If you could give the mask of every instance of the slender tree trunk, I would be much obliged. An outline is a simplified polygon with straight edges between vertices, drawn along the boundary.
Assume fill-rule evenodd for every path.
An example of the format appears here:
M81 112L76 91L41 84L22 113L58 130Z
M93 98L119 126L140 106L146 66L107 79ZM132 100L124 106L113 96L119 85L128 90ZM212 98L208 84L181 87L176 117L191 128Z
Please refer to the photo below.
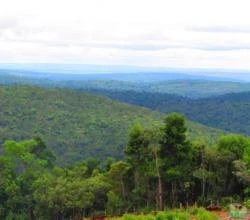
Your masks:
M125 199L125 189L123 179L120 180L122 191L123 199Z
M205 195L205 191L206 181L204 172L205 166L205 155L204 148L202 148L201 151L201 159L202 175L202 204L204 207Z
M172 196L171 195L172 199L172 206L173 208L176 207L177 200L176 191L176 184L177 186L176 181L172 181L171 184L172 194L171 192Z
M147 179L147 209L149 206L151 201L150 190L150 184L148 178Z
M157 204L158 202L157 206L159 210L162 210L163 208L163 197L162 182L159 166L158 160L157 149L154 149L155 161L156 172L158 181L157 194Z
M30 220L35 220L35 216L33 210L31 210L30 213Z
M203 177L202 184L202 204L204 207L205 196L205 192L206 182L204 178Z

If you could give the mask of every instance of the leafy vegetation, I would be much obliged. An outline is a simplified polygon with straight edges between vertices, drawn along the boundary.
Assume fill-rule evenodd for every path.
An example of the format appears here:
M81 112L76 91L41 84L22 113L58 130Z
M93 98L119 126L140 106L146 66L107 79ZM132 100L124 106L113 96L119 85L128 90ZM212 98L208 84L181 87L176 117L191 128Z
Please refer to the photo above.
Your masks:
M215 213L211 213L201 208L196 208L196 212L194 213L192 213L192 209L184 210L179 209L166 211L162 212L164 211L159 212L156 214L141 214L137 215L133 214L126 214L121 217L111 217L107 219L112 220L188 220L192 219L199 220L218 220L219 218Z
M7 87L0 87L0 144L3 144L5 140L12 139L17 141L31 138L35 136L40 136L58 158L58 164L67 164L82 158L94 157L101 159L111 156L117 158L123 158L123 150L127 143L127 131L134 123L139 123L150 127L155 124L161 124L164 115L160 113L151 111L147 109L113 101L105 97L67 90L59 89L49 89L27 86L13 86ZM214 143L221 131L190 122L189 135L190 139L204 137L210 144Z
M41 138L17 142L9 140L4 143L2 155L0 157L0 196L1 206L0 219L7 219L79 219L84 216L103 215L116 216L126 213L139 212L150 213L155 210L154 214L140 215L126 214L121 217L112 219L176 219L180 220L194 218L198 220L216 220L218 216L195 206L190 208L187 204L202 206L209 205L212 201L241 200L245 199L247 205L249 193L250 147L250 139L240 135L230 135L222 136L214 146L210 147L203 141L188 141L187 136L187 125L184 116L173 112L164 118L163 126L142 127L139 123L130 128L128 144L125 150L125 160L116 160L109 158L101 165L95 158L79 161L69 166L57 167L54 154L47 147ZM180 206L188 209L175 209Z
M226 95L207 98L199 99L191 99L169 94L141 92L125 91L121 92L108 90L91 90L92 93L102 94L111 98L117 100L137 105L146 107L166 113L177 112L183 113L189 119L200 123L209 126L214 127L230 132L237 133L241 133L245 134L250 135L250 126L248 122L250 119L249 111L250 113L250 93L248 92L227 94Z

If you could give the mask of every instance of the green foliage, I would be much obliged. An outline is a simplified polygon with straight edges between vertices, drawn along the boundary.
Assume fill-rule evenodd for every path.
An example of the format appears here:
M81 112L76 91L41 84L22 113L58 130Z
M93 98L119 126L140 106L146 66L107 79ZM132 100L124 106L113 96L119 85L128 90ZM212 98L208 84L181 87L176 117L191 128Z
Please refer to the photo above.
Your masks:
M250 149L250 143L249 138L245 137L241 135L233 135L233 134L231 135L221 136L218 141L218 151L226 153L231 154L232 159L235 160L242 158L243 154L244 154L245 150Z
M160 150L160 154L164 161L164 165L163 166L166 171L168 178L172 179L178 178L184 174L183 169L187 168L188 164L190 164L192 157L191 159L192 154L191 150L192 150L190 142L186 138L186 133L187 129L184 116L176 113L172 113L167 116L165 120L165 125L163 129L163 136L161 142Z
M174 94L185 97L194 98L203 98L212 96L216 96L231 93L237 93L250 91L250 84L248 83L233 82L213 81L205 80L207 81L197 80L166 80L151 82L139 82L114 81L101 81L95 80L85 83L80 83L75 82L71 84L70 82L64 82L64 86L67 87L74 88L82 90L91 91L102 93L106 91L113 91L113 93L120 93L128 91L132 91L131 97L133 96L134 92L143 93L143 92L165 94Z
M0 219L71 219L106 212L113 214L125 213L129 211L156 210L161 210L165 207L176 207L182 204L194 203L202 197L202 205L211 200L222 200L226 197L241 199L250 192L249 184L250 176L250 138L239 135L227 135L220 137L217 143L212 147L200 134L198 141L193 142L190 137L190 126L192 134L201 132L203 126L186 123L185 117L178 113L169 114L163 122L164 115L141 108L115 102L105 98L76 92L55 89L51 90L31 87L13 87L9 88L0 88L3 99L0 99L0 114L5 116L2 120L0 125L2 141L13 134L18 139L26 135L32 135L32 130L36 125L38 130L43 128L44 133L46 141L39 137L24 141L5 141L0 158ZM192 208L192 210L173 210L160 212L156 215L125 215L119 219L189 219L194 216L198 219L217 219L217 216L199 208ZM110 158L105 161L101 160L108 155L122 156L121 152L115 154L112 147L106 145L108 140L113 145L120 142L119 149L123 149L126 143L124 162ZM59 167L55 165L57 157L46 147L46 142L51 143L50 149L54 149L56 155L60 155L60 164L66 158L78 161L69 166ZM89 147L77 145L89 137L93 138L88 142ZM88 137L93 120L95 131ZM131 128L127 139L124 134L124 129ZM97 142L103 148L98 157ZM93 155L84 161L77 160L88 155ZM63 152L74 153L67 157ZM74 157L76 152L85 154ZM132 121L138 122L132 127Z
M19 142L11 141L6 141L4 145L4 149L3 154L0 158L1 164L1 168L0 172L1 180L0 191L2 192L0 195L0 199L3 203L3 210L0 214L1 218L6 217L6 219L28 219L27 215L33 216L33 210L35 205L34 201L33 192L34 194L33 182L53 165L48 163L49 159L44 158L44 155L52 155L48 150L44 144L41 148L41 140L35 139L31 140Z
M34 196L36 201L40 207L45 207L49 210L55 210L58 212L66 212L73 209L77 212L79 212L83 209L92 207L94 203L98 198L95 197L98 193L102 191L106 192L109 188L109 184L105 182L104 177L100 174L89 177L83 175L87 171L86 167L82 166L82 167L75 168L72 170L66 170L58 168L51 173L53 174L46 174L37 179L34 183L36 190ZM76 173L82 173L82 176L80 176ZM40 215L43 213L39 213Z
M226 135L228 136L223 136L218 140L217 149L218 149L216 157L216 173L218 178L217 182L217 186L220 186L221 190L220 194L224 196L226 196L234 191L235 188L238 188L238 194L242 193L242 185L238 182L240 182L240 177L239 172L237 172L240 166L236 166L240 164L235 161L237 161L242 159L244 154L245 149L248 149L250 146L249 138L239 135ZM234 177L236 176L237 178Z
M246 198L245 198L244 202L244 206L248 209L250 209L250 198L248 197Z
M140 122L145 125L151 126L151 124L160 123L163 116L159 113L129 105L116 102L104 97L90 95L85 93L56 89L45 89L26 86L14 86L10 87L0 87L0 134L0 146L4 141L9 139L20 140L31 138L35 136L40 136L50 148L57 157L59 164L67 164L83 158L93 157L103 159L109 156L120 158L123 156L123 149L127 142L127 130L136 122Z
M190 219L190 215L187 213L183 211L175 210L171 211L163 212L159 212L156 216L156 220L188 220Z
M176 113L172 113L167 116L165 120L165 125L163 129L163 137L161 141L161 147L160 152L163 158L167 157L169 161L170 156L171 157L180 156L180 157L184 156L185 157L189 150L188 148L189 148L190 143L187 142L186 137L186 133L187 129L184 116ZM183 159L181 158L175 158L178 159Z
M126 176L130 168L130 165L127 163L123 161L119 161L112 164L110 169L108 173L108 175L111 180L112 184L114 188L118 194L119 195L124 199L125 199L127 193L126 192L126 187L124 183L125 176Z
M188 220L192 219L203 220L218 220L219 218L216 214L209 212L202 208L196 208L196 212L192 212L189 208L189 210L182 210L176 209L178 210L172 210L159 212L155 215L149 214L142 214L138 215L132 214L126 214L121 217L117 217L109 218L111 220Z
M205 209L200 209L197 214L196 220L197 219L198 220L218 220L219 218L215 213L211 213L204 210Z
M120 214L120 211L123 210L125 209L123 208L126 208L127 203L116 193L112 191L109 191L107 194L108 201L107 202L107 210L109 214L114 215Z
M143 127L139 124L135 124L132 128L129 133L129 138L127 147L125 149L125 153L127 157L127 159L133 166L137 167L141 165L145 164L148 159L149 155L149 146L148 148L150 141L148 137L147 137Z
M104 90L92 90L91 92L104 95L116 100L136 105L147 107L151 109L166 113L177 112L183 113L188 119L209 126L224 130L230 132L247 134L248 136L250 133L250 127L248 122L250 118L249 114L250 108L249 100L250 92L235 93L219 96L215 93L213 97L207 98L191 99L184 96L177 96L178 90L170 92L172 94L166 94L158 92L150 92L148 88L143 91L137 92L129 90L127 91L113 91L109 89ZM200 95L205 88L205 87L200 89L202 90L195 93ZM186 89L186 86L180 89Z
M168 115L165 119L165 124L163 128L163 136L160 142L160 155L163 161L162 170L163 168L163 179L165 183L170 183L172 188L170 197L171 199L172 206L176 206L178 197L178 189L182 189L184 191L189 190L190 184L190 180L191 176L189 171L191 170L193 158L193 150L190 142L186 138L186 134L187 128L185 119L183 115L177 113L173 113Z
M90 209L94 207L98 209L105 209L106 194L110 190L111 186L105 175L101 172L101 168L97 164L94 168L87 162L78 162L73 166L64 168L56 167L51 162L51 154L41 139L34 139L20 142L10 141L6 141L4 145L4 151L0 158L0 174L1 178L0 191L1 210L0 215L0 219L50 219L52 215L61 218L60 216L64 216L68 219L81 215L83 210Z
M146 127L150 127L156 124L161 124L164 116L165 115L142 108L117 102L101 96L91 95L85 93L59 89L48 89L26 86L12 86L10 87L0 87L0 146L8 139L19 140L28 139L36 136L40 136L56 156L58 164L69 164L74 161L89 157L93 157L101 159L111 156L117 158L123 158L123 150L127 143L127 131L134 123L139 123ZM199 136L206 137L213 142L221 132L196 124L190 123L189 136L193 139Z

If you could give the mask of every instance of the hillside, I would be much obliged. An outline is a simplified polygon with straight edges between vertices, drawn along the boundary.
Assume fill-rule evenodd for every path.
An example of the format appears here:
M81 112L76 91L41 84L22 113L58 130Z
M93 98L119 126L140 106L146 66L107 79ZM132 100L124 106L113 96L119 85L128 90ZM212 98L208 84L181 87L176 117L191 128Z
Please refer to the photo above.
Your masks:
M102 94L114 99L117 100L137 105L146 107L166 113L173 112L180 112L186 115L190 120L198 122L204 124L208 126L214 127L230 132L241 133L245 134L250 135L250 127L249 123L250 119L250 92L234 93L218 96L213 97L196 99L192 99L170 94L152 93L145 92L123 91L101 90L90 90L94 93Z
M229 93L237 93L250 91L250 82L228 81L219 78L212 80L208 78L202 79L194 79L190 76L188 79L176 78L169 78L168 74L161 73L155 74L113 74L60 74L32 72L19 71L15 70L14 72L0 69L0 84L4 85L15 84L26 84L54 88L68 88L78 90L87 90L100 89L116 91L125 91L146 92L168 94L174 94L195 99L221 95Z
M27 86L17 86L5 87L1 86L0 91L0 145L7 139L22 140L39 135L44 139L47 144L54 152L59 159L58 163L63 164L67 164L79 159L88 157L105 158L109 156L113 156L120 159L123 155L123 150L126 145L128 129L136 122L140 122L146 126L152 124L158 124L162 122L164 115L158 112L154 112L144 108L117 102L105 97L67 90L57 89L49 89ZM189 137L193 139L202 137L209 142L213 143L218 135L222 133L221 131L198 124L189 122Z
M78 82L74 81L68 82L60 82L58 85L65 87L69 87L74 89L87 90L99 89L116 91L121 92L125 91L144 92L156 93L165 94L173 94L194 99L203 98L214 96L222 95L230 93L234 93L245 92L250 91L250 83L242 82L217 81L203 80L170 80L168 81L164 80L154 82L135 82L113 81L100 81Z

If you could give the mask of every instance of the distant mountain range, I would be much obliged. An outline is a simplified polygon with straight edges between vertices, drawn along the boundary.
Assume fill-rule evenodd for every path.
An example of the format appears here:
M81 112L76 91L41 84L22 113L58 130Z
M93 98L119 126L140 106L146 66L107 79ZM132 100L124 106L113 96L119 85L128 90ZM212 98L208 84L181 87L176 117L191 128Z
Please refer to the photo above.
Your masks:
M54 80L107 80L146 81L176 80L184 79L189 80L195 79L202 80L239 81L250 81L250 71L236 70L210 69L198 69L164 68L148 67L126 66L93 65L61 64L0 64L0 73L6 73L14 75L23 76L34 78L40 78Z
M4 85L13 84L20 84L33 85L52 88L67 88L84 91L100 89L102 90L123 91L145 92L167 94L174 94L191 98L202 98L212 96L216 96L231 93L245 92L250 91L250 82L238 82L215 80L182 79L176 80L167 80L163 73L159 73L155 75L151 73L147 75L149 77L143 77L142 73L134 75L130 74L74 74L76 75L68 74L44 74L29 72L22 72L18 75L16 71L13 75L12 72L6 73L6 71L0 70L0 84ZM122 78L119 76L123 76L123 79L129 79L127 80L115 80ZM142 78L142 80L138 79Z

